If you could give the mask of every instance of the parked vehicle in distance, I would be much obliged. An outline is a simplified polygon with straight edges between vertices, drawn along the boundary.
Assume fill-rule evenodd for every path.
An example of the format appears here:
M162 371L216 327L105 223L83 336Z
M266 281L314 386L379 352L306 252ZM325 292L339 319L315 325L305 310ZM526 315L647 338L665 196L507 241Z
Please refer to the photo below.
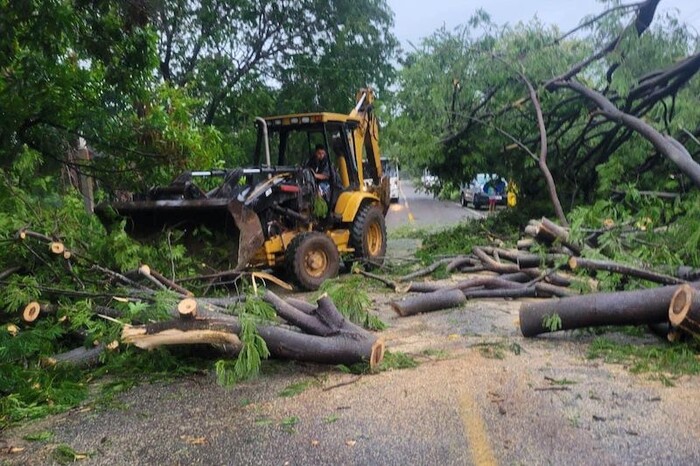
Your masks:
M388 158L382 157L381 160L382 168L385 175L389 177L390 193L390 202L399 202L399 196L400 168L398 163Z
M496 193L496 201L497 205L506 205L506 199L507 183L503 178L496 174L477 174L475 178L468 184L462 184L460 191L460 204L464 207L471 203L477 211L483 206L487 206L489 198L488 193L489 184L492 184Z
M437 176L433 175L429 172L427 168L425 169L424 170L423 175L421 178L421 182L424 188L429 189L437 185L438 185L439 181Z

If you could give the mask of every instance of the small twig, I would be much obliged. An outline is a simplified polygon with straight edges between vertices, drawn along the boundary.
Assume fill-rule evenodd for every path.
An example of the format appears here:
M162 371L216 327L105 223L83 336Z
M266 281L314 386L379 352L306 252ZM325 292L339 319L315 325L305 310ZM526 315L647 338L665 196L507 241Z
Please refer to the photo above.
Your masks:
M537 387L533 389L536 391L569 391L570 389L569 387L563 386L553 386L549 387Z
M367 272L360 268L357 268L353 271L364 276L378 281L382 283L393 290L396 290L397 286L395 282L375 274Z

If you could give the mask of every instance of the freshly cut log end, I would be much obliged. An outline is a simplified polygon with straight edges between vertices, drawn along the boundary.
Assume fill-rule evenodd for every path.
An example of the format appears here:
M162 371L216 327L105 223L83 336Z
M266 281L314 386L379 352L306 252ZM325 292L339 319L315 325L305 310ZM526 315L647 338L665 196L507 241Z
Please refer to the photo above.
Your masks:
M20 230L17 235L17 237L21 240L25 240L27 236L27 234L25 230Z
M40 316L41 307L39 303L35 301L31 301L24 309L22 315L23 320L26 322L33 322Z
M673 296L669 308L669 319L672 325L678 326L682 323L690 309L693 297L694 291L689 285L681 285Z
M371 351L369 362L370 369L375 370L380 365L383 360L385 352L385 344L383 338L378 338L372 346Z
M65 250L65 245L64 247L63 243L54 241L49 244L49 250L54 254L58 255L62 255L63 254Z
M679 328L685 332L696 337L700 337L700 294L689 285L681 285L674 294L671 300L668 313L669 319L673 327Z
M575 270L577 268L578 264L577 259L573 256L569 258L568 263L569 267L571 270Z
M197 313L197 301L193 298L185 298L178 303L177 309L179 314L181 318L192 318L196 317Z
M151 274L151 270L149 266L145 264L143 264L138 268L138 272L143 275L146 276L150 276Z
M72 255L71 251L67 250L66 249L63 253L63 255L64 259L68 260L69 259L73 256Z

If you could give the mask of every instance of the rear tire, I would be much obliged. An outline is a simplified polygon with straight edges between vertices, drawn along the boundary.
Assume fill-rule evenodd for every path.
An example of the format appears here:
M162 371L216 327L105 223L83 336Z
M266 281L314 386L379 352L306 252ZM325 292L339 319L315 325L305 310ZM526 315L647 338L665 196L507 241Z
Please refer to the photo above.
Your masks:
M340 260L337 247L330 237L322 233L316 232L306 232L298 235L292 240L285 254L285 260L286 268L291 272L295 282L302 288L308 290L317 290L326 279L334 278L338 275Z
M381 208L375 205L365 204L359 210L351 226L350 244L355 250L355 258L364 262L368 268L373 268L383 265L387 244L387 237L385 221Z

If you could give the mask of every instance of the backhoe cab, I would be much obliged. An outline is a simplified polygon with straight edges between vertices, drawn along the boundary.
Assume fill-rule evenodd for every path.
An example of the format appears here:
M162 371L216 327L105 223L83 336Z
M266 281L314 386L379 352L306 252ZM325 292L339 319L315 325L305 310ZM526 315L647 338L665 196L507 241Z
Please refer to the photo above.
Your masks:
M238 240L237 270L249 267L269 267L286 269L303 289L317 289L324 280L338 275L340 255L348 255L369 265L381 265L386 251L386 230L384 216L390 203L388 179L383 175L378 145L378 126L372 111L373 94L371 89L362 89L357 96L357 104L349 115L324 112L256 118L258 137L252 166L230 170L186 172L166 187L157 187L129 202L116 202L109 205L120 215L128 218L127 226L129 233L139 236L171 227L188 230L201 226L221 231ZM331 169L330 194L326 201L321 198L313 173L306 165L318 144L325 146ZM223 182L209 193L201 190L194 181L200 176L220 176ZM96 211L105 222L107 209L103 206Z

